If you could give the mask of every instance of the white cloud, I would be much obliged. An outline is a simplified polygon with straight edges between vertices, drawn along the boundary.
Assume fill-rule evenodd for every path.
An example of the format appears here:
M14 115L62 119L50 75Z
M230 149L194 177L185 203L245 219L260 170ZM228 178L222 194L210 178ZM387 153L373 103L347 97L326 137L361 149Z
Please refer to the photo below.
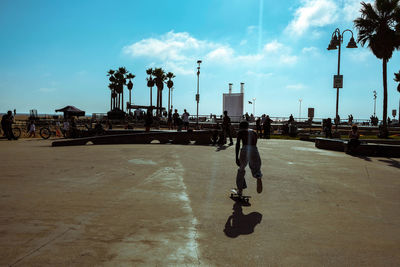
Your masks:
M311 33L313 38L318 38L320 32L315 30L315 28L320 28L328 25L332 25L341 21L347 22L352 24L353 20L360 15L359 11L361 8L360 0L344 0L340 1L332 0L301 0L301 4L294 13L294 17L285 30L293 36L301 36L309 30L314 29ZM365 0L364 2L370 3L374 1L371 0Z
M280 52L281 49L282 51L283 46L284 45L280 43L276 40L271 41L273 42L267 43L264 47L264 51L268 53L273 53Z
M295 84L287 85L286 88L291 90L298 91L306 88L306 86L300 83L299 84Z
M371 57L375 57L369 49L365 48L357 49L351 49L348 54L351 59L352 60L356 62L364 62Z
M302 0L302 4L295 12L294 19L290 23L286 29L293 35L301 35L311 27L320 27L331 24L337 20L338 18L337 12L338 8L336 4L333 0Z
M188 33L184 32L176 33L172 31L155 38L144 39L123 48L123 53L132 57L142 57L166 66L174 73L184 75L189 75L194 73L193 64L199 58L208 63L209 62L215 65L227 65L237 67L254 67L271 66L293 64L297 62L297 56L292 55L290 48L275 40L265 44L264 49L258 53L253 54L249 53L239 54L229 44L217 43L206 40L200 40L195 38ZM245 40L240 43L243 44Z
M313 46L311 47L305 47L302 49L302 53L305 54L311 54L313 55L318 54L319 50L317 47L313 47Z
M195 39L186 32L181 32L177 33L170 31L158 39L154 38L144 39L131 45L127 46L123 48L124 53L133 56L137 56L152 57L159 58L163 60L184 61L189 59L190 52L202 50L215 47L214 43L199 40Z
M234 50L231 48L226 46L222 46L213 50L206 55L206 59L212 61L217 61L226 63L232 60L234 55Z
M346 21L352 21L360 15L361 3L360 5L361 0L344 0L343 10L343 14ZM371 3L374 1L370 0L362 0L367 3Z

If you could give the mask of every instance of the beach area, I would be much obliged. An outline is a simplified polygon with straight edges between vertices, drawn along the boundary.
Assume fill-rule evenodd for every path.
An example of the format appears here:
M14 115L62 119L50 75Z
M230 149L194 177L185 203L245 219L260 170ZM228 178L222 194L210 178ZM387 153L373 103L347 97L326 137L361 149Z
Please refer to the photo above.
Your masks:
M256 194L255 181L248 170L246 177L249 188L244 192L252 197L249 206L241 205L229 198L230 188L234 187L237 168L234 161L234 146L159 145L92 145L68 147L51 147L51 140L22 139L15 141L0 140L0 170L0 199L0 266L244 266L304 266L356 266L368 264L374 266L395 266L400 264L400 198L399 159L359 157L315 148L313 143L294 140L260 140L258 145L262 161L264 192Z

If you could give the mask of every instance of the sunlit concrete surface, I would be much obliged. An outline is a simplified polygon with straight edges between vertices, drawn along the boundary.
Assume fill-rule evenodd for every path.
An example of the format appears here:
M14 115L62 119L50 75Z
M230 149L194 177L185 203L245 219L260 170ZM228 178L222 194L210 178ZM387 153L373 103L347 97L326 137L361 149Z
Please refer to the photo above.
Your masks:
M262 160L264 191L257 195L255 180L246 173L251 206L240 206L228 197L230 188L234 187L237 168L234 159L234 146L218 149L212 146L178 145L93 145L70 147L50 147L52 141L36 140L22 140L11 142L0 140L0 266L173 266L192 265L213 266L400 266L400 159L378 158L357 158L344 153L316 149L310 142L275 140L259 140L259 149Z

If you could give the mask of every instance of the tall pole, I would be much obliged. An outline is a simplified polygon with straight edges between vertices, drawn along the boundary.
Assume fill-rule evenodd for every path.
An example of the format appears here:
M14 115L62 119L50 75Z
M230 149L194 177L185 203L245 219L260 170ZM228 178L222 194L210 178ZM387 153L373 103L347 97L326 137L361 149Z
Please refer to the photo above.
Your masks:
M298 119L300 122L301 114L301 105L302 99L299 99L299 119Z
M255 104L256 98L253 98L253 116L257 116L255 114Z
M339 40L338 49L338 70L337 74L339 77L340 73L340 65L341 47L342 38L339 32L338 36ZM337 87L336 106L336 115L335 120L336 130L337 132L338 122L339 124L338 117L338 113L339 95L339 87Z
M376 102L377 94L375 90L373 91L374 95L374 118L376 115Z
M197 104L196 121L196 127L198 130L199 126L198 114L199 110L199 81L200 69L200 65L202 61L200 60L198 60L197 63L198 63L197 72L197 89L196 100Z
M173 110L173 86L171 89L171 105L170 110Z

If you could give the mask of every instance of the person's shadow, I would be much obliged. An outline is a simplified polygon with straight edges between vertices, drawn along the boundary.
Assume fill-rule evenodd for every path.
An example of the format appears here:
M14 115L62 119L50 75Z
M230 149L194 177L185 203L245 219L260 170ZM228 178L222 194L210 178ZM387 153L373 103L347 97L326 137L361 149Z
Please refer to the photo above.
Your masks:
M247 235L253 233L255 226L261 222L262 218L262 214L256 212L252 212L246 215L242 211L242 204L238 200L233 206L233 214L229 216L227 221L225 225L224 231L225 235L231 238L235 238L241 235Z

